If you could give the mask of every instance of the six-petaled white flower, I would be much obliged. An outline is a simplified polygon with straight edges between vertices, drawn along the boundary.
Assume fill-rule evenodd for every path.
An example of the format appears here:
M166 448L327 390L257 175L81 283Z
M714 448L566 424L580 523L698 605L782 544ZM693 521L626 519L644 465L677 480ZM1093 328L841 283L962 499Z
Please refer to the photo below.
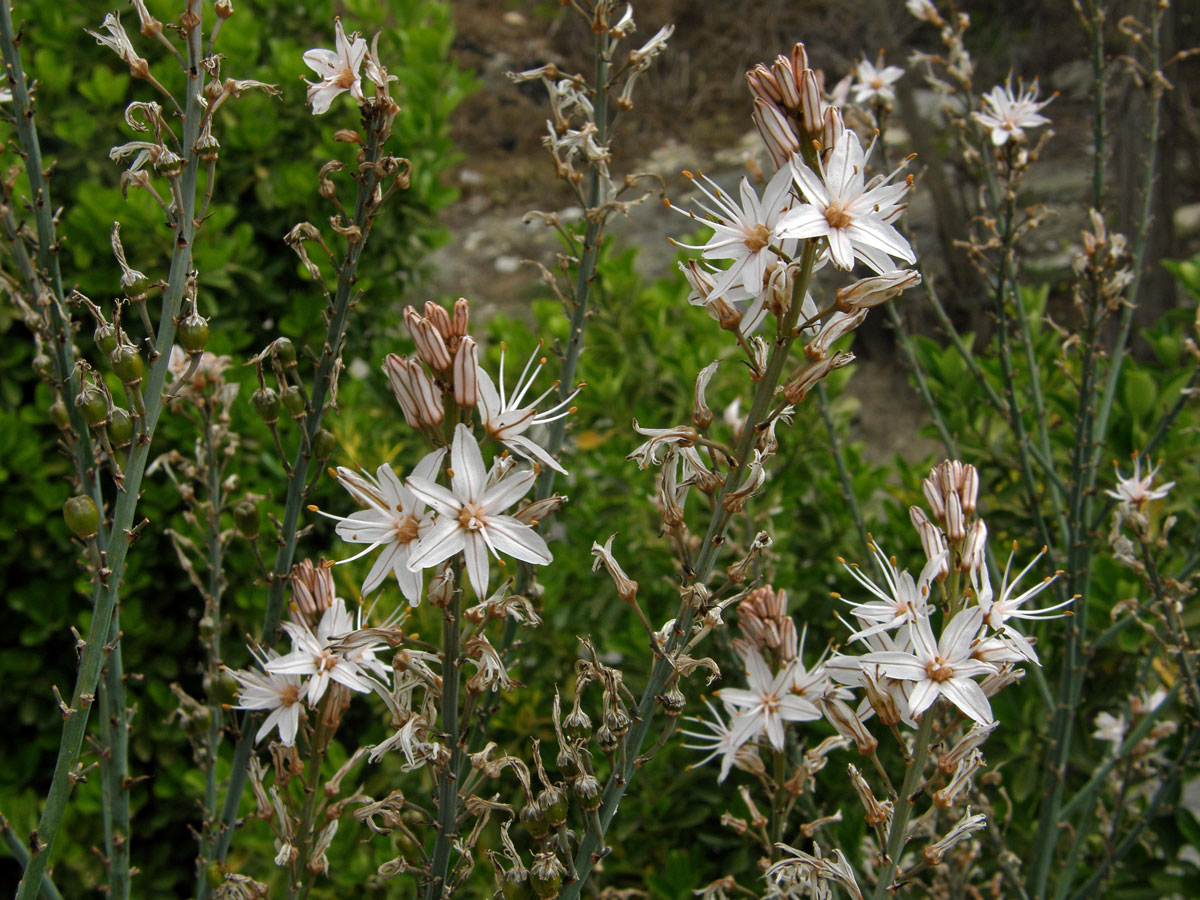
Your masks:
M875 102L889 104L895 101L895 93L892 85L904 74L904 70L897 66L884 66L881 56L878 66L865 59L858 64L855 71L855 81L852 89L854 102L860 104Z
M749 685L748 689L725 688L717 692L723 703L740 711L729 724L738 745L765 733L774 749L782 750L784 746L783 721L806 721L820 718L820 712L814 704L793 692L796 660L786 665L778 673L772 674L758 648L744 645L741 653Z
M382 639L377 638L364 642L356 639L351 646L342 647L340 643L358 630L342 599L336 597L322 616L315 633L305 625L289 622L282 623L292 642L292 652L266 663L265 668L270 673L310 676L307 685L307 703L317 705L332 680L354 691L365 693L373 690L372 679L363 668L378 671L373 651L387 646Z
M298 730L303 690L300 676L296 674L253 670L228 670L239 686L238 693L239 702L233 709L271 710L259 729L254 740L260 741L273 729L278 729L280 744L293 747ZM264 669L279 656L273 650L257 651L250 649L257 663Z
M577 395L578 389L542 413L537 413L536 406L558 387L555 383L534 400L525 401L526 395L547 360L535 350L511 391L506 392L504 382L504 348L502 348L498 389L482 366L475 369L475 386L477 402L483 425L489 436L501 442L517 455L543 464L561 474L566 474L566 470L543 448L523 434L531 427L548 423L571 414L570 401Z
M746 177L740 183L741 205L734 201L709 179L702 175L693 181L713 206L698 201L697 206L710 217L702 222L716 233L701 247L674 242L679 246L702 251L704 259L733 261L727 269L712 272L713 285L706 298L710 302L725 296L741 287L749 297L763 293L765 272L780 258L773 248L777 241L774 229L781 217L792 205L790 174L786 167L775 174L765 188L761 200ZM677 211L696 218L694 213L672 206Z
M991 140L996 147L1001 146L1009 140L1022 141L1025 137L1025 129L1047 124L1051 121L1038 113L1054 98L1037 102L1038 86L1036 80L1028 90L1019 85L1019 93L1014 95L1010 76L1005 85L995 87L981 98L985 109L972 113L972 118L990 131Z
M866 654L860 659L864 663L875 663L888 677L914 683L908 695L909 712L914 718L924 712L941 696L947 699L970 718L982 724L990 723L993 719L987 696L979 684L972 680L975 676L992 674L997 671L995 667L972 656L983 622L983 611L976 606L957 613L944 628L940 640L935 641L928 618L920 617L911 625L912 652L883 651Z
M425 503L403 484L387 463L377 469L375 478L339 466L337 473L339 483L366 508L345 517L322 514L339 521L335 532L346 542L368 544L366 549L338 563L353 561L383 546L383 549L362 584L362 594L368 595L381 585L389 572L393 573L404 595L414 607L420 603L423 577L407 567L418 538L432 525L432 515L426 512ZM438 450L425 456L411 473L421 479L434 479L446 451Z
M1127 506L1140 506L1149 501L1165 498L1176 482L1169 482L1157 488L1150 487L1159 466L1152 466L1143 478L1141 471L1141 455L1135 454L1133 458L1134 464L1133 474L1127 478L1120 475L1119 469L1117 473L1117 490L1107 490L1106 494Z
M900 170L885 178L877 177L867 182L865 176L866 156L855 133L847 129L837 137L827 162L818 161L819 171L812 170L797 157L791 160L791 170L798 188L807 202L787 212L777 223L776 236L781 239L823 237L827 239L830 257L838 268L851 270L857 258L880 274L896 269L892 256L911 264L917 261L908 242L889 222L903 210L901 200L910 187L907 181L896 184L889 183Z
M348 39L339 20L335 20L335 50L321 49L309 50L303 54L303 61L322 79L317 82L308 82L307 100L312 106L313 114L323 114L328 110L334 98L346 91L350 91L352 97L360 101L364 99L359 71L368 50L366 41L354 34L353 40Z
M430 479L412 476L406 482L410 490L440 515L419 541L409 557L409 568L415 571L436 565L460 552L464 552L468 577L478 597L485 597L489 575L488 555L504 553L524 562L545 565L553 560L545 542L532 527L502 512L527 493L537 476L532 469L513 470L490 486L480 450L469 428L461 423L456 426L451 449L451 488L447 490Z

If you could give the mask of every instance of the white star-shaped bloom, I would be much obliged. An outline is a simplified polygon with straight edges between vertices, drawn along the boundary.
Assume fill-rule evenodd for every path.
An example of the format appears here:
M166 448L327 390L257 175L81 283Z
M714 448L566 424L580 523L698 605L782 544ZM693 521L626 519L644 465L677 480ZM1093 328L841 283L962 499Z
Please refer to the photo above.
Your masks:
M382 639L375 638L368 642L354 641L343 648L342 643L356 632L356 625L341 598L335 597L330 607L324 612L315 633L305 626L292 622L282 623L292 642L292 652L268 662L264 667L271 673L312 676L308 681L307 702L314 706L320 701L332 680L356 692L367 693L373 690L373 681L364 671L364 667L379 674L380 666L374 659L374 650L387 646Z
M1023 570L1010 580L1013 553L1009 558L1004 571L999 596L995 597L986 568L982 572L972 569L971 576L978 598L978 606L982 610L985 622L992 631L1002 636L1010 648L1016 650L1020 657L1036 664L1040 663L1029 639L1006 622L1012 618L1031 619L1056 618L1069 614L1055 612L1075 601L1071 598L1050 608L1023 610L1022 605L1047 588L1057 578L1058 572L1053 576L1048 576L1020 594L1015 593L1018 583L1046 552L1044 548Z
M498 557L501 552L525 562L545 565L553 560L544 540L532 527L502 512L527 493L537 476L532 469L513 470L490 486L480 450L469 428L461 423L456 426L451 449L451 488L447 490L430 479L412 476L406 482L410 490L439 514L431 528L420 538L409 559L409 568L414 571L437 565L459 552L464 552L468 577L479 598L486 595L489 574L488 553Z
M360 101L364 99L359 71L368 50L366 41L354 34L353 40L348 39L339 20L335 20L335 50L313 49L303 53L303 61L322 79L317 82L308 82L307 100L312 106L313 114L322 114L327 111L335 97L348 90L355 99Z
M1152 466L1143 478L1141 474L1140 455L1134 455L1134 473L1127 478L1121 476L1117 470L1117 490L1107 490L1106 494L1126 505L1140 506L1148 501L1165 498L1176 482L1169 482L1157 488L1150 487L1159 466Z
M958 613L944 628L940 640L935 641L928 618L918 618L911 628L912 652L883 651L866 654L859 658L863 664L875 663L888 677L914 683L908 695L909 712L915 718L925 711L942 695L970 718L982 724L990 723L993 718L987 697L980 685L971 679L975 676L997 673L995 666L971 657L983 622L983 611L976 606Z
M699 762L691 764L689 768L698 767L719 756L722 761L718 781L723 783L735 761L739 750L749 738L749 735L741 735L736 725L740 716L734 715L729 723L724 722L720 713L707 699L705 703L713 717L712 721L697 717L690 720L706 728L707 732L682 730L682 734L700 743L684 744L687 749L707 751L707 755Z
M793 692L793 685L796 679L795 660L773 675L758 649L749 645L743 645L741 654L749 685L748 689L725 688L717 692L723 703L740 711L730 724L736 739L740 744L764 732L774 749L782 750L784 746L783 721L808 721L821 718L821 713L814 704Z
M510 392L506 392L504 382L504 349L502 348L498 390L491 378L481 366L476 368L476 387L478 407L484 427L490 437L501 442L517 455L542 464L561 474L566 474L566 470L542 447L523 434L531 427L548 423L568 415L572 410L568 403L578 394L578 389L543 413L538 413L535 408L543 399L557 388L557 382L535 399L525 402L525 397L547 360L537 351L533 354Z
M829 253L836 267L851 270L858 258L879 274L896 269L892 256L911 264L917 260L907 240L889 223L904 209L900 202L909 188L909 183L889 184L900 168L886 178L878 177L865 182L865 155L856 133L847 129L837 137L827 162L818 161L819 172L814 172L797 157L792 158L790 167L796 183L807 202L785 213L778 222L775 234L780 239L825 237L828 241Z
M854 102L860 104L874 101L889 104L895 101L895 93L892 86L904 73L903 69L897 66L883 66L882 56L878 67L865 59L858 64L855 71L855 82L852 89Z
M853 608L852 613L866 627L852 634L849 640L857 640L928 617L928 600L932 583L940 573L947 556L944 552L929 560L916 581L907 571L898 571L893 563L874 543L870 547L886 580L886 589L877 585L855 565L843 564L852 576L878 600L860 603L846 600Z
M295 674L250 670L228 670L239 686L237 709L271 710L258 730L255 740L260 741L273 729L278 729L280 743L289 747L294 745L299 726L299 720L303 690L300 676ZM257 662L265 669L270 662L279 657L273 650L258 653L251 647L251 652Z
M709 302L725 296L739 287L752 297L763 293L765 276L769 267L778 261L779 257L772 247L777 241L775 227L781 217L792 205L790 174L786 167L775 174L765 188L761 200L746 177L740 183L741 206L704 175L692 180L713 205L696 204L709 218L700 221L716 233L701 247L674 242L685 248L702 251L703 259L732 260L729 268L712 272L713 285L707 296ZM672 209L696 219L695 213L671 205Z
M340 467L336 470L339 483L366 508L345 517L323 514L338 521L336 532L346 542L367 544L366 549L338 563L350 562L383 547L362 585L362 593L367 596L381 585L389 572L393 573L404 595L413 607L419 604L422 591L422 575L407 568L409 560L418 539L432 525L432 516L425 511L425 503L403 484L387 463L378 467L375 477ZM424 456L411 473L422 479L434 479L446 451L438 450Z
M1054 99L1037 102L1038 86L1036 80L1028 90L1020 86L1018 96L1012 93L1011 74L1005 85L995 87L981 98L985 109L972 113L972 118L989 130L994 146L1001 146L1009 140L1020 141L1025 139L1025 129L1048 124L1051 120L1038 112Z

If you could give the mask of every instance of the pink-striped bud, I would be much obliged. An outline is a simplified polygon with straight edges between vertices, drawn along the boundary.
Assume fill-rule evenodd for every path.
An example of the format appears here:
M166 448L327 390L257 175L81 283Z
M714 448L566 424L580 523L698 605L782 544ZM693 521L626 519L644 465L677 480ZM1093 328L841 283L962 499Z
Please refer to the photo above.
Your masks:
M444 372L451 368L452 360L444 338L429 318L420 315L410 306L404 310L404 321L416 345L417 353L424 362L437 371Z
M425 317L446 341L452 336L452 329L450 317L444 307L433 301L426 301L424 308Z
M453 371L453 386L455 401L460 408L474 408L478 401L477 381L478 369L478 351L476 342L470 336L462 336L455 355Z
M451 330L451 334L457 337L464 337L468 334L469 326L469 313L470 309L468 299L459 297L455 302L453 308L453 317Z
M836 309L846 312L869 309L881 305L908 288L920 282L921 278L920 274L914 270L898 270L884 274L864 279L836 291Z
M833 312L823 325L818 335L804 347L805 356L809 359L814 361L826 359L832 344L845 335L857 328L866 318L868 311L864 309L855 313Z
M782 388L782 393L788 403L795 404L803 401L810 390L831 371L849 364L854 360L854 354L838 350L834 355L811 364Z
M390 353L385 359L383 366L394 394L409 425L415 428L432 427L440 424L444 416L440 395L429 376L419 362Z
M773 166L776 171L786 164L792 155L798 153L800 149L799 141L787 117L775 104L761 98L755 98L752 120L771 157Z
M818 701L825 717L839 734L853 741L860 754L866 755L874 752L878 746L878 741L866 728L856 712L843 701L830 695Z

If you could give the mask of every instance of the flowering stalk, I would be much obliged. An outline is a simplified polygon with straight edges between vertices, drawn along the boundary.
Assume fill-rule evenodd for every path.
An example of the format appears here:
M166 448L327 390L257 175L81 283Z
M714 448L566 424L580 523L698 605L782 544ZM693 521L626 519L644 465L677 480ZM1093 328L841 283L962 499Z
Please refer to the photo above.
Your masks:
M919 729L913 743L911 758L907 760L905 777L893 808L893 814L887 840L884 866L872 895L872 900L881 900L890 895L890 886L896 874L905 843L907 825L916 799L919 795L918 789L927 757L935 718L935 710L931 708L925 711L920 720Z
M17 893L18 900L31 900L36 894L62 820L95 691L105 659L105 651L122 582L142 477L148 460L151 440L162 409L169 354L160 352L154 355L144 384L145 414L141 418L139 439L131 446L125 468L123 487L116 500L103 567L98 573L101 590L95 605L87 639L81 653L79 671L66 719L51 785L39 823L33 853ZM195 231L195 198L198 169L195 145L199 137L204 71L201 65L200 0L189 0L185 26L189 63L186 75L186 107L182 133L183 168L179 178L182 204L173 223L176 232L167 286L164 292L154 347L171 347L187 278L192 266L191 250ZM0 13L7 44L11 42L11 20L7 2Z
M457 834L457 822L460 808L459 775L464 763L464 750L460 728L459 705L461 614L461 592L454 590L451 602L443 611L443 655L441 701L441 725L449 743L451 755L449 763L437 774L437 834L428 870L429 874L425 894L427 900L440 900L445 894L447 873L451 849Z
M375 195L385 176L393 173L392 162L383 156L384 145L390 132L391 118L380 109L376 114L366 116L366 132L359 167L360 175L350 229L360 237L348 242L344 257L339 265L336 291L331 299L327 331L317 367L306 415L300 424L303 431L292 465L277 552L271 573L266 608L260 633L262 644L273 644L283 608L288 575L294 558L300 517L309 488L308 481L313 461L313 444L317 437L336 375L351 310L359 296L355 288L359 259L380 205ZM254 726L251 718L246 724L235 748L230 777L211 848L203 848L198 861L197 894L203 900L212 893L205 877L210 861L223 862L229 850L254 741Z
M712 516L695 565L688 575L685 587L704 584L711 571L733 513L724 504L725 497L739 482L733 473L742 471L750 462L752 449L765 422L797 334L797 327L816 257L818 241L809 239L805 243L799 271L795 278L790 307L780 323L762 379L758 383L749 413L731 463L731 471L715 497ZM599 830L590 826L580 840L574 863L579 878L563 888L562 900L575 900L597 860L596 852L624 794L638 767L641 750L655 717L657 700L675 670L669 657L689 633L695 609L685 598L676 615L677 624L662 655L656 655L651 673L638 704L638 709L624 743L624 765L614 767L605 786L598 818Z

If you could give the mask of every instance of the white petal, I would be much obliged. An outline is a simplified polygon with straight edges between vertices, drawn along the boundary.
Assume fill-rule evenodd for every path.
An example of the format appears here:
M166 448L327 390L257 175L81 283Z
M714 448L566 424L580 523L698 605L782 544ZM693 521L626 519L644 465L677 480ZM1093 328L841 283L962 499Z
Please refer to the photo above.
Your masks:
M531 527L510 516L488 516L486 523L488 536L495 549L521 561L543 565L549 564L553 558L543 538Z
M482 599L486 596L487 585L489 577L489 562L487 545L478 533L465 533L464 550L468 578L477 596Z
M464 545L464 532L457 520L453 518L443 518L436 521L426 534L413 547L408 562L408 569L414 572L437 565L462 550Z

